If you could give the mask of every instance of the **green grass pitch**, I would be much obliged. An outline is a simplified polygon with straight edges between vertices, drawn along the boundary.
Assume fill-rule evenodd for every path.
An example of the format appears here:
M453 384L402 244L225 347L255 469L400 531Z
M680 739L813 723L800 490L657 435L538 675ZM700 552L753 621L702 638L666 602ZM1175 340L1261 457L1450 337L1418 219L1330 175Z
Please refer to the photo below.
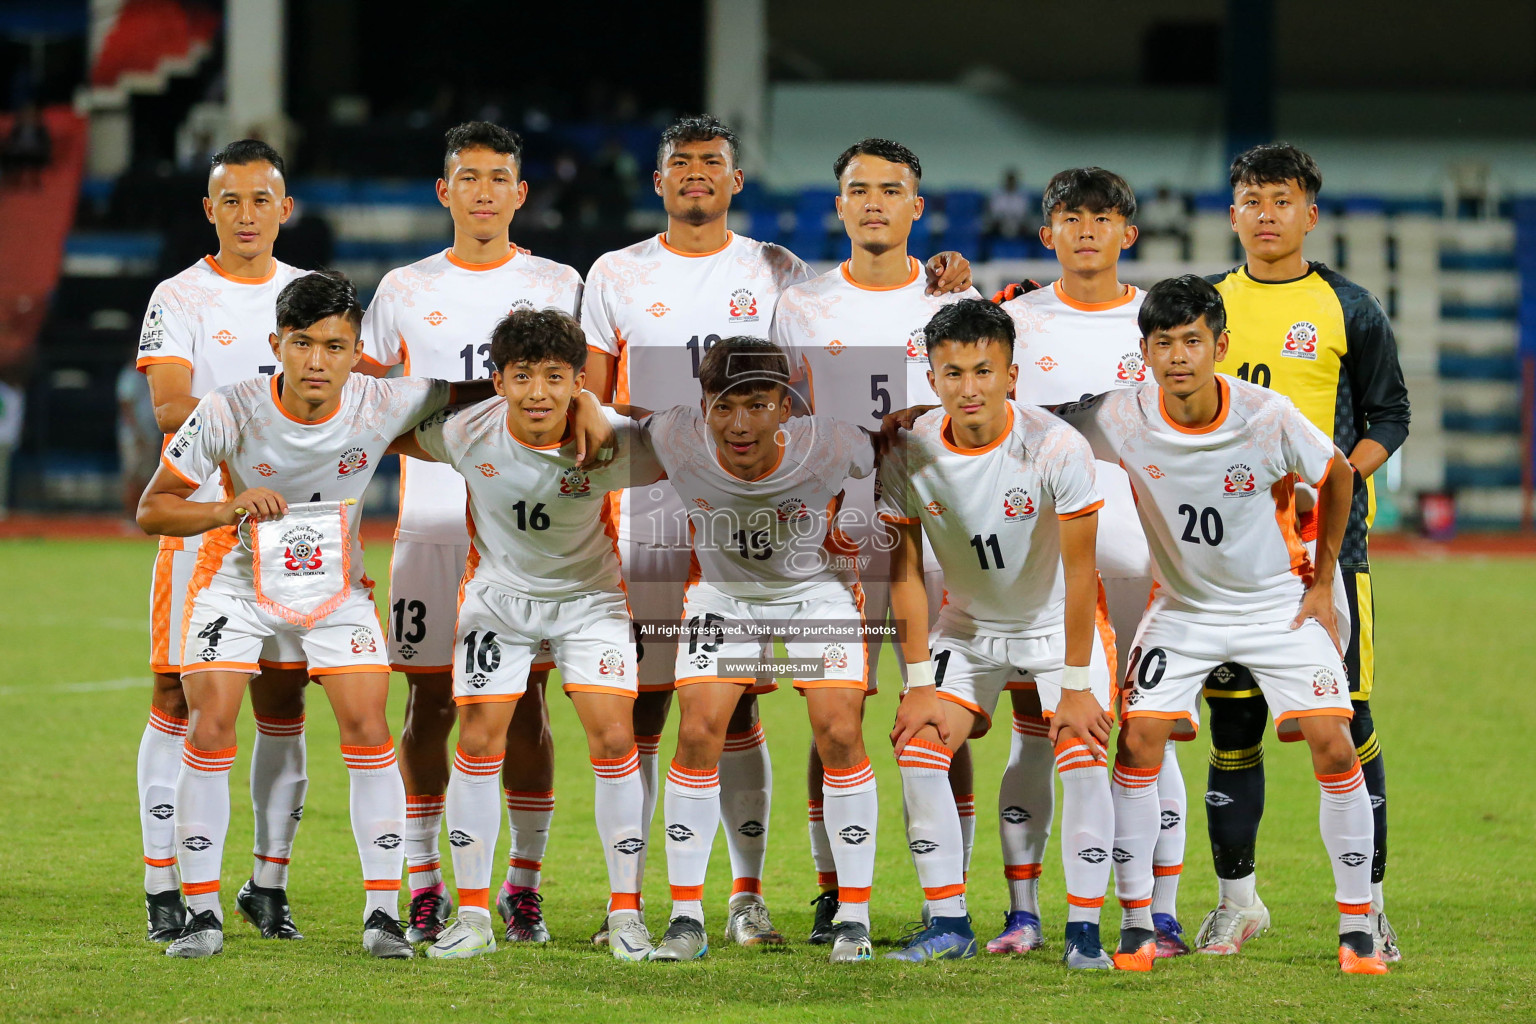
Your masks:
M320 692L312 689L308 731L312 782L289 890L305 942L263 942L230 912L226 953L207 961L173 961L145 942L134 777L137 744L147 715L145 600L153 551L149 542L15 541L2 543L0 719L9 723L0 779L4 826L0 857L0 1018L177 1021L737 1020L742 1021L1124 1021L1512 1021L1536 1018L1536 886L1536 805L1520 759L1536 723L1529 673L1536 662L1536 561L1382 559L1377 567L1379 693L1375 713L1388 761L1392 816L1389 907L1406 959L1386 978L1341 977L1336 969L1331 881L1316 828L1317 791L1300 745L1269 743L1269 803L1260 845L1260 890L1273 911L1274 929L1235 958L1162 961L1151 975L1070 974L1056 962L1065 903L1054 841L1041 891L1051 945L1030 957L929 965L826 965L823 951L803 944L814 887L805 824L804 763L809 732L799 697L787 689L762 701L776 773L774 830L764 890L779 926L797 942L784 952L745 952L720 941L729 874L723 843L717 843L707 890L708 927L717 944L704 963L676 966L620 964L585 941L599 920L607 885L591 819L592 781L575 717L561 697L552 699L559 764L556 817L545 870L545 912L556 941L545 949L508 949L472 962L374 962L360 950L360 873L347 821L347 785L332 718ZM872 932L889 943L916 912L920 896L902 837L899 779L886 737L898 687L888 683L868 709L866 735L883 794ZM989 938L1007 905L994 823L995 787L1008 747L1006 727L976 745L979 828L970 891L978 934ZM1193 930L1214 899L1202 807L1205 740L1183 751L1192 802L1180 918ZM248 870L251 829L245 783L253 724L244 712L224 876L226 910ZM666 926L664 858L658 850L647 878L652 929ZM387 544L368 552L374 578L387 579ZM398 737L404 683L395 677L391 724ZM1105 908L1106 940L1113 938L1118 912Z

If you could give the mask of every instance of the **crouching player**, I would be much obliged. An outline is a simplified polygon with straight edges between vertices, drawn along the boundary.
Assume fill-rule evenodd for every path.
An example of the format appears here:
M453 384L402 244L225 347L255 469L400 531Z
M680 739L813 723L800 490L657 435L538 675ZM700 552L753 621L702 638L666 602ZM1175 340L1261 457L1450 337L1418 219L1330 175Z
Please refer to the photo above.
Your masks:
M467 480L470 553L460 592L453 678L460 733L446 797L446 820L458 890L459 917L425 952L431 958L466 958L496 951L488 900L501 816L499 780L513 714L543 640L548 641L566 691L585 729L596 783L595 816L610 880L609 946L618 960L642 961L653 948L641 917L638 864L645 845L641 780L632 720L637 688L637 654L608 511L607 492L654 482L661 475L630 422L616 417L617 455L606 467L589 473L578 466L570 411L584 381L586 338L575 318L556 309L515 311L496 326L489 341L496 397L463 410L433 415L398 445L402 453L449 464Z
M1230 663L1249 670L1270 707L1281 739L1305 739L1321 791L1320 828L1332 868L1340 917L1338 956L1344 973L1385 974L1368 921L1373 820L1360 764L1348 727L1352 712L1336 623L1334 571L1352 500L1352 472L1345 455L1284 396L1214 371L1228 349L1223 301L1212 285L1188 274L1152 287L1138 315L1143 356L1157 383L1110 393L1059 412L1088 437L1098 458L1119 460L1130 476L1150 548L1157 586L1130 650L1114 778L1116 890L1124 910L1116 966L1150 971L1156 947L1150 911L1153 889L1153 849L1160 831L1156 784L1166 742L1178 722L1197 727L1201 684L1217 666ZM1296 532L1293 506L1298 479L1319 489L1315 563Z
M880 468L880 515L895 531L890 598L908 666L908 681L891 735L903 781L909 843L932 915L931 924L891 958L910 960L974 957L977 946L966 911L963 849L959 818L946 778L953 753L972 735L986 732L1003 689L1024 683L1034 690L1047 720L1065 795L1062 850L1069 905L1064 961L1070 968L1109 969L1097 928L1109 876L1113 815L1104 745L1108 741L1113 633L1105 628L1094 553L1100 498L1095 487L1092 453L1081 437L1046 411L1008 401L1019 371L1013 361L1014 324L1006 311L983 300L962 300L937 312L926 327L930 382L944 406L920 417ZM939 615L930 661L922 553L925 534L943 570L947 599Z

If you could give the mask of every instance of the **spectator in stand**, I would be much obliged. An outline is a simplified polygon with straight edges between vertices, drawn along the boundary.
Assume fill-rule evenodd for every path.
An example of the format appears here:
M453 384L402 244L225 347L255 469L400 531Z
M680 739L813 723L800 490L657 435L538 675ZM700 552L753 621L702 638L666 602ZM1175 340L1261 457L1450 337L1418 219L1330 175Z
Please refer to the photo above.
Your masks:
M1142 204L1137 219L1141 239L1156 238L1184 238L1187 232L1188 213L1183 195L1174 193L1167 185L1158 188L1154 196Z
M988 234L996 238L1009 239L1018 239L1032 233L1038 225L1038 212L1022 190L1019 172L1013 168L1006 172L1001 188L992 193L988 201L986 224Z

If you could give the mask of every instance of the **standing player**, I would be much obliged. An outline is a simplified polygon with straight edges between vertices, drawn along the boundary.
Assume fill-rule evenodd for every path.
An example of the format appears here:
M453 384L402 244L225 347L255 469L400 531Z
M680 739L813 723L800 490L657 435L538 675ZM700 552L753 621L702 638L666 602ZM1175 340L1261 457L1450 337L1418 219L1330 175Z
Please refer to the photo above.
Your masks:
M378 381L349 372L361 356L361 310L350 282L326 274L309 274L285 286L276 303L277 332L269 338L281 372L219 388L204 397L165 450L162 465L141 500L138 521L147 532L180 537L212 531L200 548L182 629L183 675L191 720L176 789L174 821L191 921L165 952L177 957L205 957L223 950L220 868L229 819L228 773L235 757L235 722L247 683L259 670L258 655L273 637L299 648L335 709L351 783L352 824L365 878L364 946L373 956L404 959L414 955L396 920L405 809L404 793L384 712L388 686L377 616L357 534L361 504L343 512L342 553L314 543L315 587L335 587L339 603L307 628L279 615L261 586L261 570L238 529L246 509L257 519L275 519L287 513L287 500L334 501L361 499L372 472L396 436L446 405L454 389L447 382L418 379ZM191 501L211 476L222 481L224 501Z
M809 371L816 415L875 428L891 410L938 402L928 381L923 328L939 308L964 297L980 298L974 290L930 295L919 262L907 252L912 224L923 215L925 200L919 193L922 166L909 148L888 140L871 138L850 146L832 165L839 189L835 207L851 242L851 257L829 273L786 289L774 314L771 338ZM859 550L867 621L884 624L889 606L889 552L871 540L876 530L872 482L850 481L839 518L839 528ZM812 743L808 771L811 846L821 892L815 901L815 922L809 939L814 945L829 942L839 886L823 816L822 765ZM960 746L949 777L961 815L967 867L974 830L974 799L969 745ZM878 637L868 647L868 692L876 692L880 644Z
M1088 436L1098 457L1120 459L1131 479L1154 562L1157 590L1132 644L1114 774L1116 890L1124 910L1116 967L1150 971L1156 951L1151 919L1153 849L1159 828L1155 785L1168 738L1177 724L1196 728L1202 682L1220 664L1240 664L1252 675L1275 714L1277 732L1306 740L1321 791L1320 828L1334 876L1340 917L1338 955L1344 973L1385 974L1370 931L1369 845L1372 831L1371 808L1347 723L1352 715L1338 636L1333 594L1335 561L1350 512L1353 473L1343 453L1282 395L1214 372L1227 347L1223 299L1207 281L1190 274L1154 285L1139 312L1143 354L1156 383L1104 395L1060 412ZM1298 481L1319 489L1317 559L1313 562L1294 525L1294 493Z
M1231 166L1232 223L1246 254L1245 264L1213 280L1227 307L1232 334L1227 360L1238 377L1288 396L1307 419L1347 453L1355 484L1349 522L1339 556L1345 598L1354 627L1344 658L1354 713L1350 726L1374 812L1371 922L1377 948L1386 962L1400 959L1396 937L1385 915L1382 889L1387 857L1386 771L1369 707L1375 676L1373 590L1368 561L1368 536L1375 508L1373 475L1408 436L1410 409L1392 330L1382 307L1370 293L1302 253L1306 235L1316 224L1321 174L1311 156L1287 144L1260 145L1239 156ZM1209 832L1219 885L1219 905L1207 918L1197 939L1203 953L1233 953L1268 924L1268 912L1256 893L1255 846L1264 801L1263 734L1267 703L1246 675L1225 673L1208 683L1212 738L1207 800Z
M509 226L529 187L521 178L521 142L516 134L488 122L468 122L447 131L443 176L437 183L438 201L450 211L455 235L450 249L386 274L364 319L365 368L376 373L400 363L407 375L470 379L491 377L495 367L489 356L491 330L511 310L554 308L573 314L579 310L582 281L572 268L519 251L509 240ZM465 484L450 466L401 460L401 502L390 576L389 655L392 668L405 674L409 687L400 756L408 803L406 848L411 894L408 922L411 941L432 941L441 930L451 908L441 872L439 837L449 773L447 739L454 722L452 683L455 614L470 541L465 524ZM540 910L540 871L553 812L553 758L543 697L548 665L539 664L513 719L508 741L515 755L505 760L502 777L512 842L508 870L497 900L508 941L548 941L549 935Z
M1051 285L1018 295L1002 305L1016 323L1019 350L1018 401L1052 407L1108 391L1138 387L1146 381L1137 317L1144 293L1118 279L1118 258L1136 242L1136 197L1123 178L1101 167L1062 170L1049 181L1042 198L1041 242L1056 255L1062 276ZM1025 952L1041 945L1037 879L1053 813L1052 748L1035 694L1029 689L1013 689L1014 728L1009 760L997 802L1011 906L1002 932L986 946L990 952ZM1097 536L1096 560L1117 642L1116 679L1123 678L1128 645L1146 605L1152 582L1149 556L1125 471L1115 462L1099 462L1095 476L1105 503ZM1153 863L1156 880L1153 914L1160 957L1189 952L1177 914L1176 898L1185 844L1185 789L1174 746L1170 740L1158 782L1161 828Z
M719 339L770 323L783 290L814 276L811 269L782 246L741 237L728 229L726 218L732 198L744 186L735 132L711 116L678 120L661 134L653 183L668 216L666 232L597 259L588 276L581 317L593 353L587 369L589 389L606 399L657 409L696 403L702 357ZM615 495L623 570L643 642L634 726L645 790L644 818L648 830L659 788L658 747L672 695L675 640L645 636L645 624L675 625L681 612L689 549L684 508L670 482ZM728 937L747 945L781 942L761 897L772 788L771 767L753 695L747 692L731 718L721 776L721 807L734 878ZM929 260L930 287L942 291L962 290L970 285L969 264L951 252ZM607 941L600 930L593 941Z
M233 142L213 156L203 211L215 228L220 249L155 288L141 333L136 367L147 375L158 426L168 435L179 430L202 397L219 387L276 370L268 339L275 327L273 311L277 294L301 272L273 258L273 244L294 203L286 193L284 161L268 144L250 139ZM157 942L172 942L186 925L174 836L175 791L189 716L180 678L182 615L201 536L161 536L150 598L154 684L150 715L138 754L138 795L144 851L148 939ZM284 654L274 648L263 652L260 675L252 682L251 695L257 726L249 780L256 825L253 872L236 899L240 912L268 938L302 939L289 913L286 889L289 861L307 790L303 687L306 681L304 659L296 647ZM215 501L220 494L217 473L198 482L194 501Z
M835 963L870 959L868 908L875 856L878 803L874 773L862 742L865 660L858 575L832 525L837 498L847 477L865 478L874 470L874 448L869 434L852 425L817 417L791 417L790 363L780 348L760 339L733 336L716 343L700 362L701 407L680 405L648 417L641 426L667 475L688 505L693 559L683 609L689 644L678 644L675 669L680 707L678 748L668 773L664 807L668 869L673 901L670 925L650 960L695 960L708 952L702 901L707 864L720 818L720 759L733 712L775 636L784 639L789 658L814 661L820 671L795 678L794 686L805 695L814 738L825 766L826 815L841 886L830 959ZM823 630L812 640L812 623Z
M974 957L977 948L966 909L961 823L944 778L953 752L977 729L984 733L1006 685L1027 681L1046 719L1065 793L1062 856L1070 903L1063 961L1074 969L1109 969L1097 928L1109 876L1114 822L1103 744L1108 741L1114 638L1096 629L1102 594L1093 561L1100 501L1092 456L1082 438L1047 412L1007 400L1015 382L1013 320L994 304L977 299L945 307L928 323L926 334L930 381L945 407L921 416L881 468L881 517L894 525L890 600L908 660L907 685L891 736L903 779L908 839L932 915L930 924L892 957L912 961ZM929 656L927 594L921 578L925 533L943 570L945 600Z
M596 821L610 879L610 948L617 959L640 961L653 949L640 916L637 862L643 844L638 756L632 732L636 655L616 550L607 528L607 491L654 481L660 475L630 423L621 419L617 460L590 474L576 466L569 411L584 381L585 336L573 316L551 309L516 311L492 332L490 355L498 397L459 412L432 417L402 442L405 452L450 464L467 482L472 551L461 591L454 670L460 730L446 813L459 896L459 919L426 952L430 958L464 958L495 951L487 899L500 816L496 779L507 750L507 729L543 640L551 644L564 686L586 732L596 784Z

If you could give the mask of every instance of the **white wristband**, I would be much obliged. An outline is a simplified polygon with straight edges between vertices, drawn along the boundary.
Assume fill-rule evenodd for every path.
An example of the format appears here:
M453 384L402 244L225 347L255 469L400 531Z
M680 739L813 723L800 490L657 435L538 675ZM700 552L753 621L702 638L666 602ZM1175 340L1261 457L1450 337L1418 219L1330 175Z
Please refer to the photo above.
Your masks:
M1091 689L1088 666L1065 666L1060 686L1062 690L1087 691Z
M902 692L917 687L932 687L937 685L932 661L919 662L907 665L907 682Z

